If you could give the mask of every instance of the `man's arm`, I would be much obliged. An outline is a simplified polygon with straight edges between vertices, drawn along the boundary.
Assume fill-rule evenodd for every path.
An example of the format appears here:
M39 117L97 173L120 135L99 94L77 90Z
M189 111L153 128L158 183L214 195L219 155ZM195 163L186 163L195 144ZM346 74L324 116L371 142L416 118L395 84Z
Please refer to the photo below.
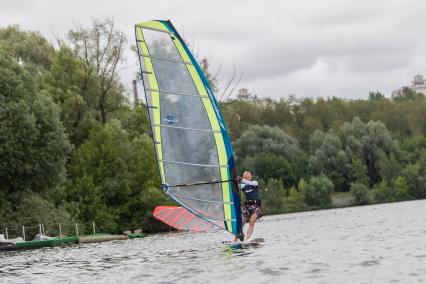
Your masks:
M241 182L242 184L254 186L258 186L258 181L251 181L244 179L242 179Z

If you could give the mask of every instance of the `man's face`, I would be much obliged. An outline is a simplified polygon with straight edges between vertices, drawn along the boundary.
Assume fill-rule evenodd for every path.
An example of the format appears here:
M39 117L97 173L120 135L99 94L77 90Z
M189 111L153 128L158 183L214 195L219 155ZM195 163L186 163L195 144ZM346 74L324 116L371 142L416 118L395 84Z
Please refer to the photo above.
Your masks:
M247 180L251 181L252 177L251 173L250 172L246 172L243 174L243 178Z

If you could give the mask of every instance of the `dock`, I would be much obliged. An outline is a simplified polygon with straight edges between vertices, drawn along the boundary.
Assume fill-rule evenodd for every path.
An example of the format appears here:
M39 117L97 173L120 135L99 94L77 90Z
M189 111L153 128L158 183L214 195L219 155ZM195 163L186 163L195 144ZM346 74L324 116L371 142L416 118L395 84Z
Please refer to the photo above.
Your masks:
M57 237L44 240L20 241L15 243L6 239L0 242L0 251L9 251L24 250L41 248L48 247L66 246L71 245L82 244L97 243L110 241L121 240L127 240L137 238L142 238L146 236L145 234L114 235L108 234L96 234L94 235L75 236L63 237Z

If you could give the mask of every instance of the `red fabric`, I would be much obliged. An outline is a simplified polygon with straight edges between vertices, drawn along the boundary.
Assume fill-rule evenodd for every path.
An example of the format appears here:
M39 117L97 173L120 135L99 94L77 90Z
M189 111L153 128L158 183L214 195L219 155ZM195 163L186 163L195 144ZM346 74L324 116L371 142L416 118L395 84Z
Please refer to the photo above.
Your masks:
M188 230L198 232L206 231L212 228L212 224L198 217L191 213L183 207L171 206L157 206L153 212L153 216L159 220L172 227L179 230Z

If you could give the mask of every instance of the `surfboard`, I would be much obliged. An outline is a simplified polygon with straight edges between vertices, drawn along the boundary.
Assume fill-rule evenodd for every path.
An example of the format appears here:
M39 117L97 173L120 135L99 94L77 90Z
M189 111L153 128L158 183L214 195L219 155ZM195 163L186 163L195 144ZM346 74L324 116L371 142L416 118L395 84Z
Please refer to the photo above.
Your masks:
M235 247L252 247L259 246L265 242L264 238L256 238L251 240L240 242L227 241L223 242L224 244Z

